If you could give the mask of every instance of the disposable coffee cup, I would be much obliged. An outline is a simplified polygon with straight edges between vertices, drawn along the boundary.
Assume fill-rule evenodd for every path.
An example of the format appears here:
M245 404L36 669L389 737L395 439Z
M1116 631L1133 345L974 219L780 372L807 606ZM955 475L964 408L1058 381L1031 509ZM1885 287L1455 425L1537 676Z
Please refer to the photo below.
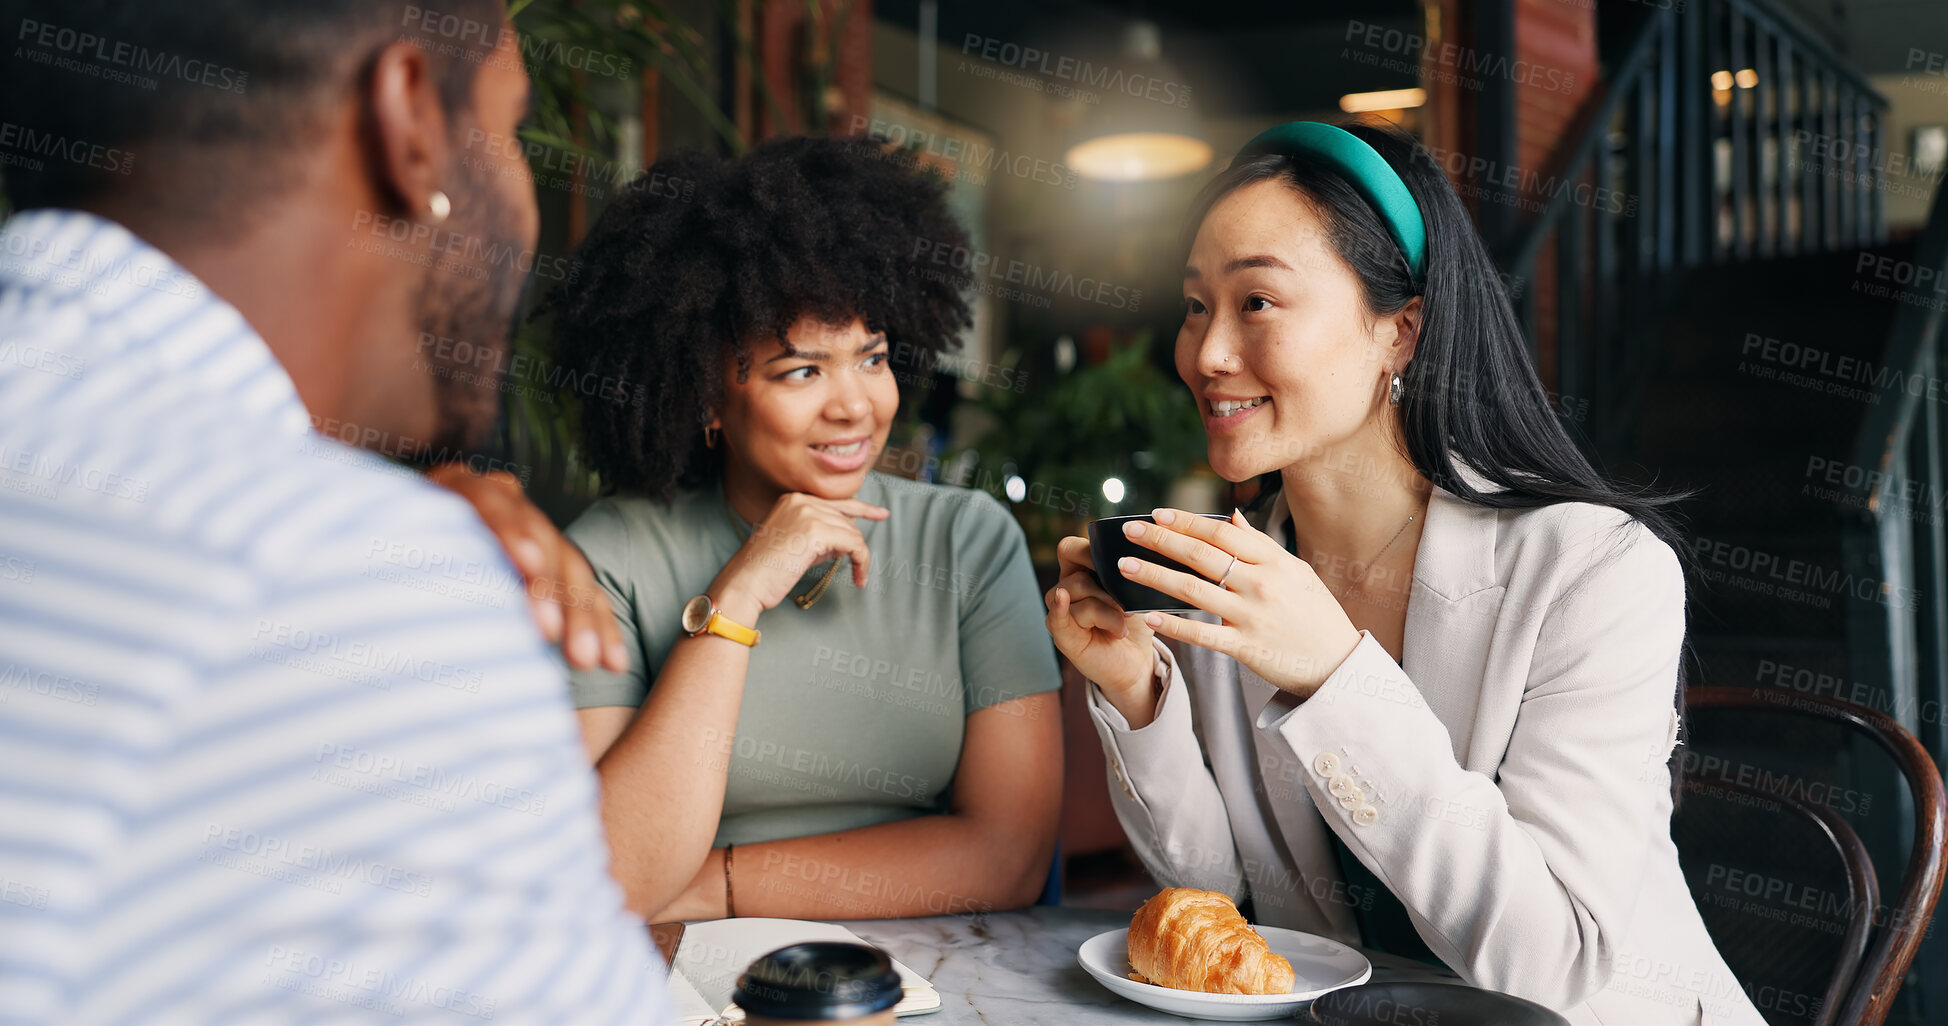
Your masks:
M896 1006L904 996L900 978L887 954L872 946L847 942L813 942L792 945L767 953L750 964L738 980L733 1000L745 1013L748 1026L798 1026L815 1023L825 1026L893 1026Z
M1124 524L1131 521L1155 522L1149 513L1102 518L1088 523L1087 529L1097 581L1127 613L1160 612L1181 613L1197 611L1181 599L1130 580L1118 569L1117 564L1122 557L1132 556L1164 568L1202 577L1196 571L1132 540L1124 534ZM1231 520L1228 514L1206 513L1193 515L1219 520Z

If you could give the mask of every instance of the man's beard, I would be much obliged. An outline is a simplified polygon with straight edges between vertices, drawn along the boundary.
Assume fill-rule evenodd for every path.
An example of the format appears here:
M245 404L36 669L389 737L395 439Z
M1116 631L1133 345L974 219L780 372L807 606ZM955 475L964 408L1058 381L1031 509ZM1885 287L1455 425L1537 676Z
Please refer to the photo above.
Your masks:
M452 215L437 231L459 237L451 252L437 257L421 304L419 346L434 388L437 419L428 457L436 460L473 452L485 442L497 419L509 337L525 280L526 255L499 193L493 171L474 161L463 162L462 185L452 193Z

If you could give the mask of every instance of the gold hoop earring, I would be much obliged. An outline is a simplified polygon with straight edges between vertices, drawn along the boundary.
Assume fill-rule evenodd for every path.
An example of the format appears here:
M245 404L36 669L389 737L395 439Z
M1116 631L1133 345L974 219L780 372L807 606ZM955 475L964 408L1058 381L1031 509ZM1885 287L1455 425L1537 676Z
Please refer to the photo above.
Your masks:
M707 449L714 449L716 445L719 429L712 427L706 426L704 430L704 442Z
M449 198L443 191L435 189L429 196L427 206L427 217L430 222L437 225L444 222L450 214L452 206Z

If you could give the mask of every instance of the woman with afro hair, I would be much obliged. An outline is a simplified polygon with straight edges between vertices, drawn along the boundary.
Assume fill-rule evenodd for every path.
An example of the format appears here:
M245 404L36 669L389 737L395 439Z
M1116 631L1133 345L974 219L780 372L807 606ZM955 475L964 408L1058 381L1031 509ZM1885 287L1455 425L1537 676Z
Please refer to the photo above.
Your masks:
M1062 766L1057 673L1022 532L1004 507L984 492L908 481L874 471L902 399L894 359L929 364L970 320L954 278L927 273L914 255L968 244L937 184L868 142L796 138L771 141L732 161L691 153L665 158L616 196L579 249L580 277L550 297L560 361L582 379L630 382L629 401L587 400L583 426L588 456L608 492L568 529L605 586L633 655L630 672L578 671L572 691L599 777L614 871L633 909L654 921L746 915L818 919L896 917L1021 907L1041 891L1054 846Z

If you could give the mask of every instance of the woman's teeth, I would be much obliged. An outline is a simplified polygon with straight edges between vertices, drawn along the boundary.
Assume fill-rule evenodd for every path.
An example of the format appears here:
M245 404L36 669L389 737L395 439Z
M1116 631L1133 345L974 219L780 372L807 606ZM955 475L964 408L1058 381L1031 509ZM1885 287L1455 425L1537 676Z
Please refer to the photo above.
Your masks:
M1210 406L1214 415L1220 417L1228 416L1246 410L1254 408L1268 401L1270 396L1262 396L1251 400L1235 401L1229 400L1212 402Z
M853 443L842 445L814 445L813 448L826 454L843 457L857 454L865 444L864 439Z

